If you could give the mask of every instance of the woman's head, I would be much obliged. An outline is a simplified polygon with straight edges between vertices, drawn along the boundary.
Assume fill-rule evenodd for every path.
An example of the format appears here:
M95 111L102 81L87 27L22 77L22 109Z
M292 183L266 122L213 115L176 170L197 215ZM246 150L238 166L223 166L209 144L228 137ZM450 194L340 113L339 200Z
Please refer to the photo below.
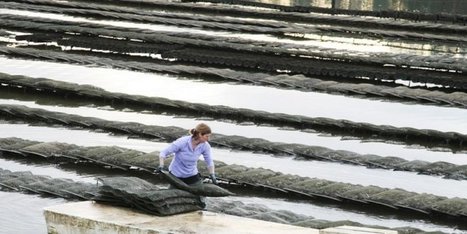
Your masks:
M211 134L211 130L209 126L203 123L200 123L194 128L189 131L195 140L201 140L201 142L203 142L208 141Z

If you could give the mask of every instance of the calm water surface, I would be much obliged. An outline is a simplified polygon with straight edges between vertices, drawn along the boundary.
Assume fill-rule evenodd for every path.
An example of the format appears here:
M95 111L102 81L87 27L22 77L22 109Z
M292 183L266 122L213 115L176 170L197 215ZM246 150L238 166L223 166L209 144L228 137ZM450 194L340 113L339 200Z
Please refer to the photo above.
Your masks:
M43 208L46 207L65 203L65 200L56 198L43 198L36 195L22 194L21 193L5 192L0 191L0 228L1 226L0 233L5 234L9 234L13 233L20 234L43 234L47 233L46 223L43 214Z
M410 191L421 193L428 193L450 197L460 197L467 198L467 180L460 181L443 179L435 176L418 175L414 173L376 169L369 169L364 167L335 163L316 161L307 161L295 160L290 157L273 157L269 155L263 154L239 151L232 151L214 148L215 159L230 164L244 165L248 167L259 168L261 167L288 174L293 174L306 177L323 179L354 184L369 185L374 185L389 188L400 188ZM18 137L24 139L48 142L56 141L84 146L113 146L117 145L122 147L129 148L146 152L159 151L166 147L168 143L160 143L115 136L110 136L104 133L92 132L81 130L72 130L46 127L32 126L21 124L0 124L0 137Z
M356 98L320 93L295 91L256 86L209 83L198 81L178 79L172 76L143 73L130 71L88 67L45 62L10 59L0 57L0 72L35 77L46 77L52 79L81 84L87 84L96 86L111 92L117 92L135 95L154 96L197 103L204 103L212 105L225 105L237 108L243 108L315 117L327 117L337 119L345 119L357 122L364 122L382 125L392 125L398 127L411 127L423 129L431 129L443 131L452 131L467 134L467 109L414 104L405 104Z
M217 121L202 120L211 126L217 133L227 135L237 135L252 138L260 138L267 139L274 142L295 143L320 146L336 150L346 150L362 154L374 154L382 156L395 156L403 158L407 160L421 160L433 162L439 161L443 161L461 165L467 164L467 153L463 152L453 153L446 149L443 151L431 151L421 147L413 146L409 147L402 144L388 144L388 142L363 142L359 140L344 140L340 137L329 136L316 133L309 133L297 131L283 130L273 127L257 126L253 125L247 126L240 125ZM31 108L38 108L56 112L60 112L88 117L94 117L111 121L133 122L150 125L167 126L177 126L183 128L189 129L196 124L200 120L189 118L185 118L174 116L151 114L137 112L117 111L109 107L102 107L98 108L82 106L71 107L44 105L39 104L29 101L21 101L9 99L0 99L0 104L10 104L27 106Z
M249 204L263 205L271 209L292 211L292 212L326 220L351 220L368 224L390 227L396 227L409 226L421 228L424 230L439 230L448 232L457 233L454 229L446 225L440 224L432 224L422 220L412 219L401 220L384 214L376 215L366 214L360 211L354 211L344 210L338 207L332 207L315 204L298 200L287 200L283 199L259 197L239 197L238 196L225 198L211 198L228 201L239 201ZM45 226L45 220L43 216L43 208L67 202L69 202L59 198L50 198L11 192L0 192L0 218L1 233L18 233L22 234L37 233L47 233ZM78 174L74 171L59 169L52 165L26 164L0 158L0 164L2 169L7 169L13 171L30 171L38 175L50 175L56 178L66 178L78 181L94 183L96 175L100 177L102 173L98 171L85 174ZM118 176L118 173L114 172L112 174ZM27 224L23 222L27 219Z
M355 53L362 52L359 56L367 56L372 53L411 53L419 55L430 55L440 53L436 51L452 51L465 52L465 48L450 45L446 48L442 45L436 45L423 42L399 42L393 40L389 41L379 38L360 38L347 35L347 37L335 36L330 32L325 35L319 34L306 34L302 35L308 40L295 40L282 38L266 34L255 34L226 31L215 31L207 29L202 30L186 27L163 25L138 23L127 21L103 20L97 20L89 18L71 16L49 13L44 13L28 11L4 9L0 8L0 13L44 18L72 22L83 22L122 27L167 32L180 32L200 34L219 37L249 39L247 40L303 45L314 47L345 50L348 53ZM246 18L243 20L259 20ZM273 19L267 21L275 22ZM424 48L424 50L419 49Z
M398 11L421 12L438 14L436 13L462 14L467 14L467 7L464 0L442 0L444 1L436 0L329 0L319 1L311 0L307 1L293 0L283 0L279 1L273 0L251 0L254 2L258 2L281 5L292 6L310 6L328 8L371 11L380 11L387 10Z
M183 77L53 63L5 58L0 56L0 72L37 77L41 77L82 84L90 84L112 92L161 97L178 100L301 115L313 117L323 117L397 126L458 132L467 135L467 110L465 109L369 100L321 93L295 91L248 85L237 85L226 83L208 83L201 80L188 80ZM238 164L250 167L261 167L285 173L362 185L373 185L389 188L399 188L420 193L429 193L442 196L467 198L467 181L448 180L433 176L418 175L411 173L367 168L327 162L294 160L290 157L275 157L268 155L214 148L215 159L231 164ZM207 121L217 133L262 138L273 141L325 146L334 149L348 150L363 154L393 155L410 160L443 161L467 165L467 153L435 152L420 148L400 145L352 140L343 140L338 137L326 137L322 135L283 130L271 127L242 126L216 121ZM428 54L434 51L417 51L392 47L386 41L373 39L361 40L350 46L355 40L328 36L325 41L320 35L308 35L312 40L296 41L269 36L194 29L160 25L136 24L131 22L99 21L76 17L0 9L0 14L7 13L81 22L89 22L153 30L197 33L222 37L236 37L261 41L274 41L337 49L350 49L358 53L378 52ZM350 219L361 223L393 227L410 226L429 231L443 231L449 233L467 233L467 230L457 230L454 225L437 224L413 218L402 218L384 214L376 215L358 211L303 201L244 196L224 198L229 201L237 200L247 203L264 205L274 209L283 209L325 220L337 220ZM167 146L166 142L153 142L83 130L74 130L0 122L0 137L14 137L47 142L56 141L86 146L119 146L147 152L157 151ZM47 233L42 212L44 207L68 202L62 199L43 197L0 191L0 233ZM109 108L52 106L6 98L2 98L0 104L20 104L49 110L119 121L128 121L165 126L192 127L200 120L172 116L116 111ZM36 174L45 174L57 178L68 178L77 181L94 182L96 177L103 176L125 175L126 172L102 169L66 168L62 166L29 162L24 160L0 158L0 168L15 171L30 171ZM336 7L346 9L377 9L412 10L415 5L423 11L437 7L435 1L378 1L356 1L338 0ZM437 8L442 11L449 9L461 12L462 8L458 1L445 1ZM314 5L323 7L333 1L311 1ZM10 39L0 38L4 42Z

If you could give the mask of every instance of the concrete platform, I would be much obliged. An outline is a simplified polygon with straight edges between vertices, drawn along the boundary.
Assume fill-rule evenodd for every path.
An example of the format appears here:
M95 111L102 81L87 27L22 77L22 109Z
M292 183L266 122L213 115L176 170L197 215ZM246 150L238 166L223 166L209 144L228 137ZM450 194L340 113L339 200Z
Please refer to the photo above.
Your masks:
M246 218L235 216L204 211L200 211L164 217L153 216L138 212L130 209L96 203L89 201L84 202L68 203L45 208L44 213L47 225L48 233L53 234L57 233L62 234L113 234L117 233L134 234L182 233L186 234L191 233L216 234L234 233L239 234L247 233L290 234L320 234L319 230Z
M181 233L186 234L194 234L198 233L209 234L223 234L227 233L244 234L248 233L253 234L285 234L389 234L397 234L397 231L390 230L348 226L343 226L318 230L318 229L307 228L235 216L204 211L200 211L164 217L150 215L126 208L101 204L89 201L82 202L68 203L45 208L44 213L49 234L153 234L166 233L177 234Z
M345 226L340 226L338 227L323 229L319 232L322 234L373 234L398 234L398 232L396 231L383 229L367 228L363 227Z

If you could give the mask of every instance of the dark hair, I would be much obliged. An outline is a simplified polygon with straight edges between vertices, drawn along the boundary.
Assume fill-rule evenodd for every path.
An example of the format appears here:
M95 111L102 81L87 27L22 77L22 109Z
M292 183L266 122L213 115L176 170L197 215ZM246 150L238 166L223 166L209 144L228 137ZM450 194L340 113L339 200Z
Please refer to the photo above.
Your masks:
M203 123L200 123L194 128L189 131L190 134L196 138L197 138L200 133L202 135L211 134L211 128L207 125Z

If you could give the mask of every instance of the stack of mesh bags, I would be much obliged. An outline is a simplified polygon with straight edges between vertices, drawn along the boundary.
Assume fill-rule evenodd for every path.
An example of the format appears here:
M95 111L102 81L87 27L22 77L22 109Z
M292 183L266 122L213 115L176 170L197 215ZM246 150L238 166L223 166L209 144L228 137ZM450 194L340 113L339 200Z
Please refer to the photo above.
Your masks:
M199 197L191 193L177 189L163 189L144 180L134 177L113 177L111 178L99 178L98 181L100 182L98 196L94 197L97 202L104 202L137 209L154 215L163 216L178 214L203 209Z

